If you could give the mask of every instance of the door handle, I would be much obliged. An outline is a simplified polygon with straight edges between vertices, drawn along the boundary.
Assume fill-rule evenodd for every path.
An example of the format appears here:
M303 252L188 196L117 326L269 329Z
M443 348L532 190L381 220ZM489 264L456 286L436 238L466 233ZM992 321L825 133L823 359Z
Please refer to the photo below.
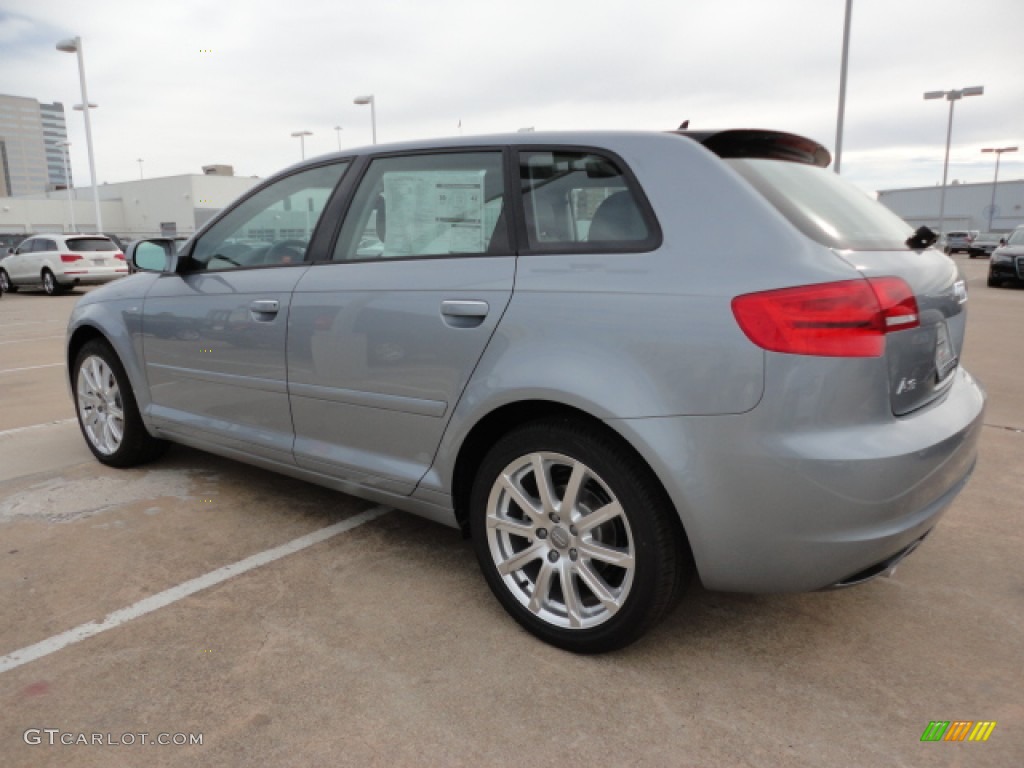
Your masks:
M255 300L249 304L250 310L255 313L266 314L276 314L279 310L279 302L276 300Z
M446 300L441 302L441 312L444 322L453 328L473 328L482 324L489 310L488 302L473 300Z
M257 322L271 322L275 319L280 307L278 300L256 300L251 302L249 306L251 318Z
M462 300L447 300L442 302L441 308L442 314L451 317L485 317L489 309L489 305L485 301Z

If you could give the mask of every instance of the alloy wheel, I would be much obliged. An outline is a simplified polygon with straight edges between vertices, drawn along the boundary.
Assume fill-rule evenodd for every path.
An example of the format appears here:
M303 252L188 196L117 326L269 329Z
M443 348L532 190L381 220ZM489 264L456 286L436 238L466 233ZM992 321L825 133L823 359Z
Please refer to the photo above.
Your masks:
M552 626L569 629L591 629L611 619L626 602L634 581L636 558L633 534L622 506L603 479L586 464L560 453L538 452L524 455L510 463L495 480L489 497L486 514L487 537L491 558L508 591L534 616Z
M124 409L121 393L112 369L100 356L92 355L84 360L79 370L76 383L76 394L79 412L83 430L93 447L102 454L110 455L116 452L121 445L124 435Z

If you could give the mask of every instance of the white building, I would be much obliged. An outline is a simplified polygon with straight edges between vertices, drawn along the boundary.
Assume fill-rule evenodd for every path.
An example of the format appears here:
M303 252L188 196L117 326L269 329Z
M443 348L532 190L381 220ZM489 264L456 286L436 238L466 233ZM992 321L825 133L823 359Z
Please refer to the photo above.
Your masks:
M230 175L230 168L225 166L207 166L211 173L146 179L100 185L98 189L104 231L129 239L157 236L191 235L221 209L262 180L256 177L241 177ZM80 187L69 191L61 190L0 199L0 233L25 235L48 232L96 232L95 211L91 187Z
M1024 223L1024 180L999 181L995 191L992 183L953 184L946 187L943 229L947 232L955 230L970 230L1004 232L1009 231ZM916 228L923 225L938 231L941 186L878 191L878 200Z

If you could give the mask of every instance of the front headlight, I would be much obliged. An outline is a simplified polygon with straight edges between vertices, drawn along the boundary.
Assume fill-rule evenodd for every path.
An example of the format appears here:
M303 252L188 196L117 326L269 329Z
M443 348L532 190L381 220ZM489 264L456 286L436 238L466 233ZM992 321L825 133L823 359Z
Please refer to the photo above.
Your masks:
M993 252L992 257L992 263L1012 263L1013 259L1012 255L1006 252L1001 252L997 250Z

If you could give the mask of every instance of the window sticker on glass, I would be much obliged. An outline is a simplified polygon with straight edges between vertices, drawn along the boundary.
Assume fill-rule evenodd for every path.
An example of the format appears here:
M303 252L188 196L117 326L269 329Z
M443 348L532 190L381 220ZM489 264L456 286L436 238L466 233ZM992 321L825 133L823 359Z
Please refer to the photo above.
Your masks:
M387 237L383 254L386 258L425 254L480 253L486 249L484 226L484 185L485 171L476 171L440 171L407 173L397 172L384 174L384 195L388 212Z

